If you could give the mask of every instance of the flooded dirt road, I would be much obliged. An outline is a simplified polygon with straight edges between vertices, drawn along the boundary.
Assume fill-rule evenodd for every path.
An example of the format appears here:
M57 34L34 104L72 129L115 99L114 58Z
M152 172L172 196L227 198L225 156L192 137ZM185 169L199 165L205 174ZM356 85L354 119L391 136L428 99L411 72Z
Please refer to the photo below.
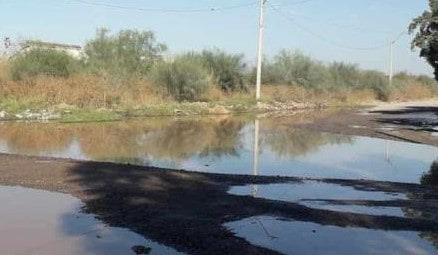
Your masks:
M11 233L0 241L0 254L59 254L60 249L67 254L350 254L353 249L358 254L438 254L438 148L432 145L435 138L431 122L383 123L390 113L365 113L360 110L350 124L332 129L321 130L319 125L330 120L335 124L349 115L329 112L320 112L275 116L258 116L187 118L159 118L106 123L59 124L53 123L0 123L0 151L22 155L0 154L0 231ZM415 138L431 136L427 143L408 142L405 131L419 133ZM366 132L384 132L373 136L363 132L359 122L372 116L373 120Z
M97 161L104 161L214 173L295 176L303 177L363 179L419 183L422 175L438 156L438 148L431 145L357 135L347 135L295 127L301 125L311 125L313 120L317 121L338 115L325 111L297 113L284 116L225 116L190 118L162 118L138 119L121 122L67 124L51 123L0 123L0 152L24 155L45 156ZM432 140L438 138L429 134Z

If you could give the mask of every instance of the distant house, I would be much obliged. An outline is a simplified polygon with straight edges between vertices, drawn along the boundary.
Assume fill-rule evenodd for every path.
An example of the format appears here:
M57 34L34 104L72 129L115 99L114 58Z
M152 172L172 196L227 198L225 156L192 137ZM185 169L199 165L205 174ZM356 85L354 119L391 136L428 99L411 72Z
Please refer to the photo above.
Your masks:
M67 44L55 43L39 41L27 41L21 44L21 50L25 52L37 48L48 49L52 49L64 52L71 56L75 58L80 58L82 55L82 47L78 45Z

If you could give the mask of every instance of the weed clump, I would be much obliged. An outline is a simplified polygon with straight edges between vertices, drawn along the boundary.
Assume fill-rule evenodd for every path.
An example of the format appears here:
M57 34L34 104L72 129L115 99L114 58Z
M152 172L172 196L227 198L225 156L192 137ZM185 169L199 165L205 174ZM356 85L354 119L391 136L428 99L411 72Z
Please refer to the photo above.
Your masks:
M199 58L195 57L191 54L187 54L175 58L173 61L168 62L164 62L157 64L152 73L152 77L157 85L165 87L168 93L174 98L179 101L194 101L199 100L202 96L209 88L211 84L211 74Z

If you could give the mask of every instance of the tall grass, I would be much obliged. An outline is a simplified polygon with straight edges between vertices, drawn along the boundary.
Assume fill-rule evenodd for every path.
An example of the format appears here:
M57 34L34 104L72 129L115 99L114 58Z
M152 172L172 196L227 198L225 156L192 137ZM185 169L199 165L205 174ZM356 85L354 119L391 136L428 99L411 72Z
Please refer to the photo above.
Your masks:
M6 82L10 78L9 76L10 73L8 61L9 60L5 59L0 58L0 83Z
M157 104L168 100L150 82L143 80L135 80L130 86L122 87L115 87L110 85L106 79L98 76L84 75L79 74L67 78L40 76L31 80L15 81L8 81L0 84L0 109L2 104L9 104L9 109L12 104L21 104L12 108L45 108L49 107L86 108L135 108L150 104Z

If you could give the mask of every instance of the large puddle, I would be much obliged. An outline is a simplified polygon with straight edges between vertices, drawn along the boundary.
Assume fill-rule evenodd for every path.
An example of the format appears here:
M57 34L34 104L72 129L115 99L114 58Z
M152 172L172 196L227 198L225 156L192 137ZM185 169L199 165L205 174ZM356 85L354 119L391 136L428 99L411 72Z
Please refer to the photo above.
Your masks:
M338 135L293 128L291 124L308 121L322 113L288 115L287 116L254 118L246 116L234 117L227 116L194 118L159 118L139 119L120 122L63 124L57 123L24 123L0 122L0 152L19 154L128 163L215 173L263 175L275 175L318 178L363 179L409 183L432 184L436 183L438 147L372 138ZM378 222L388 218L398 222L404 220L438 220L436 200L410 191L404 193L384 192L385 187L362 187L344 182L340 184L333 180L318 181L307 179L301 182L238 186L231 187L228 192L240 199L270 200L283 201L294 205L297 210L291 219L299 219L304 221L287 220L266 215L254 216L248 215L223 225L250 244L288 254L397 254L437 254L437 233L402 231L370 222L374 220ZM112 227L81 211L84 204L70 195L16 187L0 187L0 230L2 234L0 240L0 254L103 254L140 254L177 254L177 250L161 245L127 229ZM354 223L357 216L365 219L359 227L336 223L344 216ZM301 217L300 210L312 213L311 217ZM142 194L140 185L135 194Z
M267 248L286 254L332 255L353 254L372 254L376 255L399 254L411 254L420 255L437 254L437 250L427 238L436 240L436 234L412 232L413 231L390 231L376 230L361 228L343 228L335 226L326 226L313 223L282 220L267 216L258 216L249 218L234 222L227 223L226 226L238 236L244 238L253 244Z
M283 201L300 204L312 208L322 209L336 211L358 213L370 215L379 215L404 217L403 208L391 206L375 206L376 202L384 201L403 200L407 199L406 194L396 193L389 193L378 191L357 190L357 189L350 187L316 181L306 181L302 183L286 183L278 184L256 185L236 186L231 188L229 194L252 196L266 199Z
M427 172L431 165L438 155L438 148L432 146L422 145L371 138L338 135L291 128L291 124L308 121L319 112L312 115L306 113L283 117L256 118L247 116L235 117L224 116L218 117L188 118L151 118L121 122L68 124L46 123L0 123L0 152L105 161L121 162L197 171L237 174L275 175L326 178L367 179L419 183L423 174Z
M8 187L0 186L0 230L1 234L0 243L0 254L15 255L79 255L92 255L147 254L180 254L177 251L154 242L126 229L110 227L97 220L94 215L82 213L80 208L84 205L77 199L69 195L19 187Z

